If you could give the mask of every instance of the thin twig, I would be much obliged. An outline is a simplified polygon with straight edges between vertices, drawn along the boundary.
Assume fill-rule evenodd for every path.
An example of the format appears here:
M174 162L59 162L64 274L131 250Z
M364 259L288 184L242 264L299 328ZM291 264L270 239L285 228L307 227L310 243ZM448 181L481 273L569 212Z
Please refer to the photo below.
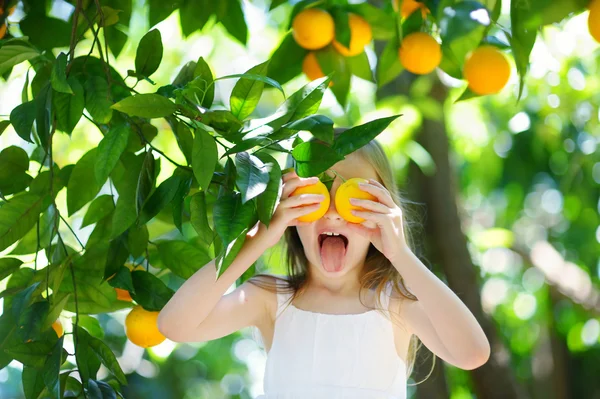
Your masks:
M63 216L59 214L59 215L61 219L67 226L75 238L82 248L82 251L85 250L85 246L84 245L80 240L72 228L69 224L64 218Z
M78 23L78 19L82 6L82 0L77 0L76 6L74 11L70 43L69 54L69 63L66 68L66 74L68 77L74 58L74 51L77 44L76 35Z

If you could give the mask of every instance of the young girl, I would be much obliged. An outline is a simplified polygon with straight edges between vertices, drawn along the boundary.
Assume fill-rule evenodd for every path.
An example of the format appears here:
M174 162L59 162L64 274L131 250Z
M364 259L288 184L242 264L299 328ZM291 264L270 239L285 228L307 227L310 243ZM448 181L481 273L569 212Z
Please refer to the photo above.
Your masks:
M282 196L268 228L259 222L250 233L235 260L217 281L214 260L199 270L182 285L158 316L159 329L169 339L179 342L196 342L217 339L249 326L257 326L268 354L264 381L265 399L406 399L406 380L412 371L417 338L436 355L452 365L464 369L474 369L484 364L491 354L487 338L473 315L454 293L411 252L408 232L389 163L380 145L374 140L333 166L329 171L335 179L330 192L331 200L327 214L313 223L300 222L295 219L317 210L324 196L314 194L290 195L296 188L318 182L316 177L300 178L293 171L284 175ZM288 277L261 275L255 276L225 296L227 289L269 248L275 245L284 234L287 247ZM336 211L334 197L342 180L355 177L369 179L360 188L376 197L377 201L351 199L352 203L365 209L352 212L366 221L361 224L347 223Z

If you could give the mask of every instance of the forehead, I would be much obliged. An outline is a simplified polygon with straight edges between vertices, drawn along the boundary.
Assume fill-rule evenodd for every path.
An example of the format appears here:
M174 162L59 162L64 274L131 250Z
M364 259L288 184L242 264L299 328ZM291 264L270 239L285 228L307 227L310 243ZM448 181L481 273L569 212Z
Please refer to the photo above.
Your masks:
M367 179L371 178L372 179L379 180L378 174L372 165L361 155L355 152L346 156L345 159L337 163L330 168L345 179L351 179L349 178L359 177ZM334 173L328 170L327 174L334 178Z

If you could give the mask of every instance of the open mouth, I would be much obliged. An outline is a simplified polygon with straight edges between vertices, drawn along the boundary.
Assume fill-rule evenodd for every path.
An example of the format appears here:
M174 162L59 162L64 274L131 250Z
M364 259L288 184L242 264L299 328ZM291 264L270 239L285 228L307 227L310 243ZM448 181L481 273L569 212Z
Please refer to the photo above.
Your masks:
M320 234L319 233L318 239L319 247L322 248L324 240L332 237L341 238L344 244L344 248L347 248L348 244L348 240L347 237L342 234L338 233L330 232L325 232Z
M318 241L321 259L321 263L324 269L329 272L338 272L342 270L345 264L345 260L348 244L348 238L342 234L333 232L324 232L318 235Z

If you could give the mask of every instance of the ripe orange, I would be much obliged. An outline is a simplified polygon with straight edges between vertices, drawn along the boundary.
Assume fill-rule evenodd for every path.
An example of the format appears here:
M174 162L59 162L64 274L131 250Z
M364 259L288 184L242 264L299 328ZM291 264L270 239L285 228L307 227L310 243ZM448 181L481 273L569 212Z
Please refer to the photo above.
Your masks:
M2 39L5 35L7 30L7 26L6 24L2 24L1 26L0 24L0 39Z
M335 27L333 18L328 12L317 8L309 8L296 15L292 23L293 32L293 36L298 45L306 49L313 50L322 48L329 44L335 37Z
M126 317L125 326L126 335L131 342L141 347L146 348L157 345L163 342L166 338L158 329L157 320L159 312L157 311L148 311L139 305L135 305Z
M421 9L422 16L425 20L426 14L430 12L428 8L424 4L419 2L415 0L402 0L402 6L400 11L403 18L409 17L412 13L418 9ZM399 0L394 0L392 4L395 11L398 12L398 4Z
M320 181L316 183L311 185L298 187L290 196L294 196L302 194L320 194L324 196L324 200L320 203L320 207L315 211L297 218L298 221L305 222L312 222L317 220L321 218L327 211L329 207L330 203L330 196L329 192L324 184ZM304 206L309 206L307 205L301 205Z
M365 47L372 39L372 30L369 24L365 19L358 15L352 13L348 15L348 21L351 34L350 48L345 47L345 46L334 39L333 44L334 48L341 54L347 57L357 55L363 52Z
M508 60L504 53L497 48L491 45L483 45L472 51L467 58L464 65L463 74L464 78L468 81L470 90L475 93L481 95L493 94L499 92L506 84L510 78L511 68Z
M60 338L64 333L64 331L61 322L58 320L56 320L52 325L52 327L55 331L58 337Z
M431 72L440 64L442 57L441 45L429 34L422 32L414 32L403 38L398 54L402 65L409 71L416 74L427 74Z
M596 41L600 43L600 0L592 0L589 5L588 26L589 31L591 35Z
M302 66L302 70L309 80L315 80L325 76L320 66L315 52L309 52L304 58ZM333 86L333 81L329 81L329 87Z
M367 183L368 179L358 178L350 178L338 187L335 196L335 204L338 214L347 221L353 223L362 223L366 219L356 216L351 213L352 209L362 211L366 209L359 206L354 205L350 203L350 198L366 199L373 201L378 201L376 197L369 193L361 189L358 185L360 183Z
M133 300L130 294L127 290L119 288L115 288L115 290L117 294L117 299L123 301L127 301L131 302ZM145 270L145 268L141 265L139 265L134 268L133 269L133 264L129 263L124 264L130 271L137 270ZM114 274L108 278L107 281L114 277L116 275Z

